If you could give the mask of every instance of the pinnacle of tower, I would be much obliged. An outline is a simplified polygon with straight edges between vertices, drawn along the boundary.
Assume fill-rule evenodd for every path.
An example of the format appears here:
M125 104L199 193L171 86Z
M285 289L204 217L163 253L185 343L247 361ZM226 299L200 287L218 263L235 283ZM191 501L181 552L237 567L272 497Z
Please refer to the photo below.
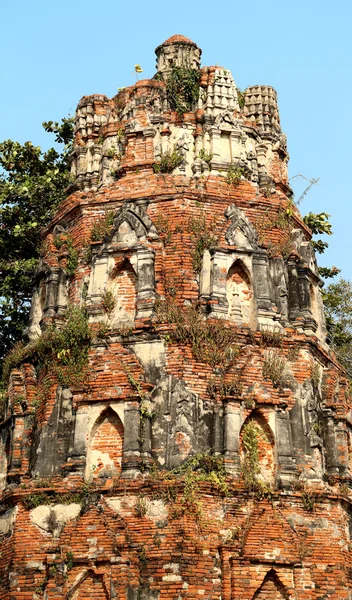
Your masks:
M184 66L196 69L200 69L200 60L202 52L200 48L192 41L184 36L177 34L176 33L156 48L155 52L157 56L157 71L162 73L167 76L174 67L179 66Z
M197 45L191 40L182 35L178 34L175 34L167 39L161 46L164 46L172 44L183 43L189 44L195 46Z

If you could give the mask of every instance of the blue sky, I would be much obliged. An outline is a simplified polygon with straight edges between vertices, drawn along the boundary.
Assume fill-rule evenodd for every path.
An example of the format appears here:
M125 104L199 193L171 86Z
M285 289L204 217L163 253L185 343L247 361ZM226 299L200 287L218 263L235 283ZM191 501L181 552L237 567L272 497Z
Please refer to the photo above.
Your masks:
M350 112L352 91L351 62L352 54L350 29L352 9L351 0L297 0L293 1L265 0L210 2L163 1L144 2L76 0L55 2L40 0L3 0L1 9L0 48L3 59L0 80L0 140L10 138L23 142L29 140L45 148L52 144L51 137L40 128L43 120L55 120L74 112L80 97L94 93L103 93L110 97L117 93L117 88L132 84L135 79L133 67L138 62L144 69L143 77L151 77L155 71L154 48L175 33L183 34L196 42L203 50L202 65L220 65L231 70L237 84L242 89L249 85L266 84L274 86L278 92L282 129L287 134L290 157L290 177L300 173L308 177L320 178L319 184L313 187L300 206L301 213L327 211L331 216L334 235L328 239L330 247L318 261L325 266L336 265L342 269L342 276L352 280L352 213L349 180L352 131ZM293 184L297 198L305 185L294 179Z

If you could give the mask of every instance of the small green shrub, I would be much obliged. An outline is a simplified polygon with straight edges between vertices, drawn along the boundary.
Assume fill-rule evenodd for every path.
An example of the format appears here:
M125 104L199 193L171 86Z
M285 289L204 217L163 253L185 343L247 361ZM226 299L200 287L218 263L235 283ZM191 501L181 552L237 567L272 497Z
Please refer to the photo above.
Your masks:
M72 238L69 234L59 234L54 238L54 243L57 249L61 249L62 246L66 245L68 254L67 258L66 267L65 269L68 276L72 278L75 273L78 265L78 252L74 246Z
M3 373L4 378L8 379L11 369L17 366L27 358L34 357L41 367L45 368L48 373L56 376L60 385L67 386L81 384L87 375L88 353L93 337L93 333L89 325L85 311L75 306L68 308L65 314L66 321L61 327L57 327L55 323L49 325L37 340L25 346L21 343L16 345L6 358Z
M230 379L217 381L216 379L212 378L209 382L207 386L207 391L212 398L215 398L217 394L221 398L233 396L240 396L242 392L242 385L238 377L232 376Z
M213 153L207 151L203 149L201 149L199 153L199 158L204 161L208 164L212 161L213 155L214 157Z
M237 338L235 331L232 327L227 325L221 320L208 321L200 311L197 305L181 308L171 301L157 302L157 318L159 322L166 322L174 326L168 334L170 342L190 344L193 354L196 359L224 372L235 364L238 355Z
M200 81L201 75L200 71L186 66L175 66L168 75L166 83L166 88L167 98L171 109L176 111L180 115L193 110L196 108L199 96Z
M261 341L263 346L268 347L266 346L282 347L282 342L284 337L283 333L279 330L266 329L261 331Z
M155 173L172 173L173 170L178 167L183 163L183 156L179 149L175 145L174 148L163 153L161 153L160 159L155 163L153 168Z
M180 502L181 506L180 510L181 514L192 514L197 520L203 517L203 505L200 493L200 487L201 483L209 483L213 489L225 496L229 494L228 485L226 479L226 473L222 456L217 456L207 453L199 453L190 458L178 467L170 471L161 471L155 470L151 473L155 482L174 482L181 481L184 485L183 492L180 498ZM169 487L163 486L160 491L160 495L165 501L174 502L177 500L177 491L173 485ZM173 515L178 516L179 512L175 510Z
M188 224L188 230L191 235L191 239L193 243L192 256L192 264L196 273L200 273L202 266L204 251L218 244L219 238L216 232L216 223L213 222L208 225L203 211L198 217L190 217Z
M302 502L304 510L308 512L313 512L315 508L317 502L318 496L313 492L309 490L304 490L302 493L301 498L302 496Z
M288 369L286 360L278 351L274 349L275 350L268 350L264 352L264 360L262 370L263 377L272 381L274 387L279 387L285 385L288 375Z
M237 89L238 104L241 110L244 106L245 104L245 97L243 92L239 89Z
M112 291L108 290L105 290L102 296L102 305L105 312L109 315L113 312L116 306L116 300L115 296Z
M226 183L235 187L238 186L241 180L244 175L244 171L243 169L239 167L235 167L235 166L231 164L228 169L227 172L226 179Z
M136 515L140 517L144 517L146 515L147 511L147 500L145 497L139 496L136 501L135 508Z
M90 234L90 241L94 242L95 241L101 241L104 237L108 235L113 225L115 215L114 211L106 211L104 215L95 221L91 229Z
M66 554L66 565L67 571L73 570L72 569L74 565L74 553L71 551L67 551Z

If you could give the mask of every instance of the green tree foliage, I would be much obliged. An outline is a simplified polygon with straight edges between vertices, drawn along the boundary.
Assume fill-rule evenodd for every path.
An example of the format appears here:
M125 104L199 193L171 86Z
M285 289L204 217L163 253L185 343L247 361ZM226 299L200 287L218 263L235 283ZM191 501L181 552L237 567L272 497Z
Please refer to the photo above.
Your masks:
M338 358L341 363L346 369L349 378L352 379L352 282L341 278L337 282L333 282L323 288L323 297L328 335L328 341L331 348L335 351Z
M324 212L317 214L310 212L303 219L304 223L309 227L314 235L322 235L320 234L332 235L331 223L329 221L329 217L330 215ZM312 240L312 244L316 252L323 253L328 246L328 243L323 241L319 239L320 240Z
M58 123L50 121L43 123L44 130L55 135L55 142L62 147L61 151L51 148L45 152L30 142L22 144L9 140L0 143L0 164L1 168L0 181L0 361L20 336L27 321L33 281L41 246L41 232L49 222L54 212L65 196L65 190L70 180L69 169L69 154L73 137L73 119L67 118Z

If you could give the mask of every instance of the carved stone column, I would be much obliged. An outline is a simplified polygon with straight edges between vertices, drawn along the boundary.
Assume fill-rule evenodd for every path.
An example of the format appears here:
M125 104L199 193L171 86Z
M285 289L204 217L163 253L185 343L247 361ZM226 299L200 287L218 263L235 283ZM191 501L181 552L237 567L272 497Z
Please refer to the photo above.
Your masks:
M58 288L59 284L60 268L52 268L46 279L47 291L46 301L45 305L44 314L45 317L51 317L55 316L57 307Z
M65 313L67 306L67 275L62 269L59 274L58 284L57 305L57 315L61 315Z
M108 254L104 253L93 260L92 267L92 271L90 279L90 283L88 293L88 311L95 314L104 313L100 307L103 292L106 288L108 275Z
M293 256L288 258L287 265L288 276L289 292L288 300L289 308L289 319L292 323L298 318L300 311L300 298L298 286L298 281L297 262L296 257Z
M151 316L153 310L155 297L155 287L154 264L154 251L144 247L142 247L137 249L137 266L138 280L137 284L138 288L137 295L137 318L147 318Z
M134 479L140 472L140 446L139 442L140 434L140 419L139 402L137 400L126 402L125 406L124 433L124 440L122 464L122 477Z
M326 469L329 474L339 473L339 469L340 463L338 459L337 451L336 434L336 424L331 411L324 411L325 421L324 433L324 437L326 453Z
M210 293L211 309L214 314L226 315L228 311L228 305L226 295L227 260L227 254L215 250L210 252L212 253L211 260L211 276Z
M214 454L219 455L223 454L224 448L224 434L223 427L224 427L223 423L224 421L223 416L224 410L222 402L219 399L214 406L213 420L214 418L213 431L213 446Z
M292 480L295 476L297 471L295 463L290 419L288 412L279 410L276 413L276 444L279 470L278 474L279 482L283 488L290 487Z
M255 251L252 258L253 270L253 283L255 295L257 301L258 311L271 311L271 304L269 284L268 261L267 253L264 251Z
M224 449L225 467L228 472L233 473L238 473L240 465L239 446L239 438L241 426L241 422L240 407L232 402L230 401L225 401L224 408Z

